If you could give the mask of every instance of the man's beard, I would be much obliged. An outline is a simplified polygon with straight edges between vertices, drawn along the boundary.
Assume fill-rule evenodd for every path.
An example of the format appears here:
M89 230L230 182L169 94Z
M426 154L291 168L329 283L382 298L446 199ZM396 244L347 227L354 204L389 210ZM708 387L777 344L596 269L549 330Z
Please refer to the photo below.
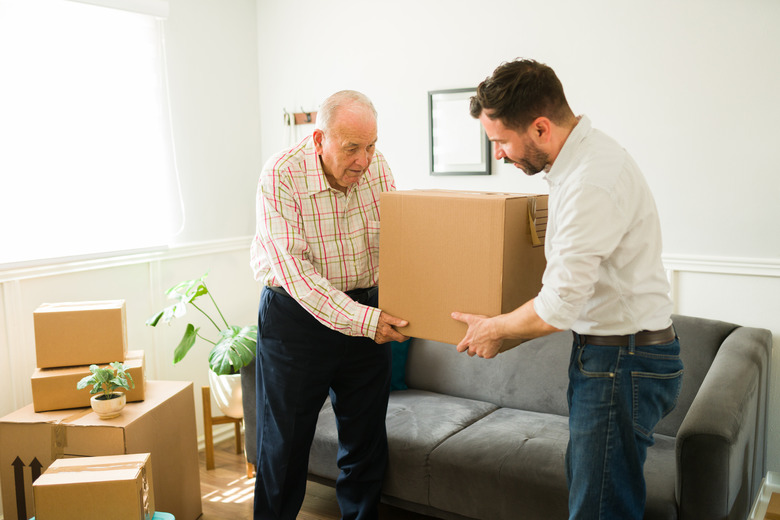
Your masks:
M531 176L538 174L546 168L549 160L549 155L538 149L532 142L524 146L524 153L525 157L519 161L515 161L507 157L503 158L505 163L511 163L517 165L526 175Z

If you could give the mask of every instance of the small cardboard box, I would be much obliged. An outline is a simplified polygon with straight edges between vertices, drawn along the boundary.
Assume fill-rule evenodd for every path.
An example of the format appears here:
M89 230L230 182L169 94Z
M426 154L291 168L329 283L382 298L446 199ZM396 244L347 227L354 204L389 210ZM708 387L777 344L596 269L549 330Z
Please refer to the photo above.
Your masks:
M146 386L146 399L141 402L127 404L119 417L103 421L89 408L35 413L31 404L0 419L0 479L4 519L30 518L35 515L32 488L32 483L53 461L61 458L151 453L155 507L172 514L178 520L196 520L202 513L193 386L192 382L159 381L149 380Z
M31 378L33 406L35 412L87 407L90 406L91 390L92 386L79 390L75 386L84 377L90 375L89 366L72 367L36 369ZM127 352L127 357L124 361L127 371L135 383L135 387L125 391L127 402L144 401L145 389L145 356L143 350L135 350Z
M107 363L124 360L127 352L125 300L107 300L107 301L44 303L33 312L37 368L52 368Z
M543 245L547 219L547 195L514 194L436 190L389 191L381 194L380 260L379 265L379 307L390 314L409 321L409 326L398 330L405 335L456 344L463 338L467 330L466 325L450 318L453 311L492 316L512 311L539 293L546 264ZM516 346L520 341L506 340L502 346L503 350Z
M103 520L109 517L113 520L152 520L155 512L151 461L149 453L112 456L88 457L55 460L33 484L36 520Z

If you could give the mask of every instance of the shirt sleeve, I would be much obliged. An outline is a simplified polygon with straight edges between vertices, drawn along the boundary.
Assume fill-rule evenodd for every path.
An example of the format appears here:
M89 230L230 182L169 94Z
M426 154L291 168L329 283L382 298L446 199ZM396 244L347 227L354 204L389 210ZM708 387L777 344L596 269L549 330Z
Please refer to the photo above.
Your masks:
M543 320L554 327L564 330L570 328L580 315L584 307L593 294L605 262L619 245L625 230L627 219L618 202L607 189L595 185L581 184L569 188L567 193L559 194L562 203L556 216L556 230L547 253L547 264L543 277L543 287L534 302L534 309Z
M281 286L321 323L332 329L350 336L364 336L374 339L381 311L376 308L357 303L343 292L337 289L325 278L319 274L308 259L309 248L297 206L292 183L283 170L271 169L262 174L258 190L257 214L257 243L269 260L274 276Z

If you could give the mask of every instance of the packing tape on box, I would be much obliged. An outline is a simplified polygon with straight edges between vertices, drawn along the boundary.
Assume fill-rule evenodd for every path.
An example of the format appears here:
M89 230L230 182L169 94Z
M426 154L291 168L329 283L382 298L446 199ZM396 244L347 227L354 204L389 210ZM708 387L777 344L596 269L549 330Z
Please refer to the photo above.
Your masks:
M135 470L141 469L142 484L140 500L144 514L143 519L152 519L153 513L151 506L149 480L147 476L147 469L144 461L135 461L133 462L126 462L104 463L90 464L78 467L69 466L53 467L46 468L46 473L50 474L65 473L95 472L104 471Z
M85 408L55 423L52 429L51 452L51 459L55 460L63 457L67 443L67 427L68 423L72 422L90 413L92 408Z
M147 469L145 465L142 470L142 500L144 515L144 519L151 519L154 514L151 503L151 490L149 485L149 481L147 477Z
M539 246L543 245L544 233L539 233L539 225L541 225L540 219L537 218L537 212L536 207L537 197L529 197L527 202L528 214L528 220L531 237L532 246ZM542 230L546 229L545 225Z
M143 478L146 479L145 470L145 466L144 462L138 461L132 462L122 462L106 463L90 464L76 467L70 466L49 467L46 472L51 474L72 472L75 473L90 471L98 472L103 471L115 471L144 469L144 473Z

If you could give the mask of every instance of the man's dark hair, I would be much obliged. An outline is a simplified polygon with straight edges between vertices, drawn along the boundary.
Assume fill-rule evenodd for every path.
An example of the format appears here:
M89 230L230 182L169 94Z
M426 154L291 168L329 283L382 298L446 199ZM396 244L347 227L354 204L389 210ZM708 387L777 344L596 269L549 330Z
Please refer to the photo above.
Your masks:
M477 119L485 109L490 110L489 119L499 119L507 128L524 130L537 118L543 116L558 124L562 124L573 115L565 97L562 85L552 68L542 63L528 59L518 59L514 61L502 63L495 71L478 86L476 95L470 98L470 114Z

